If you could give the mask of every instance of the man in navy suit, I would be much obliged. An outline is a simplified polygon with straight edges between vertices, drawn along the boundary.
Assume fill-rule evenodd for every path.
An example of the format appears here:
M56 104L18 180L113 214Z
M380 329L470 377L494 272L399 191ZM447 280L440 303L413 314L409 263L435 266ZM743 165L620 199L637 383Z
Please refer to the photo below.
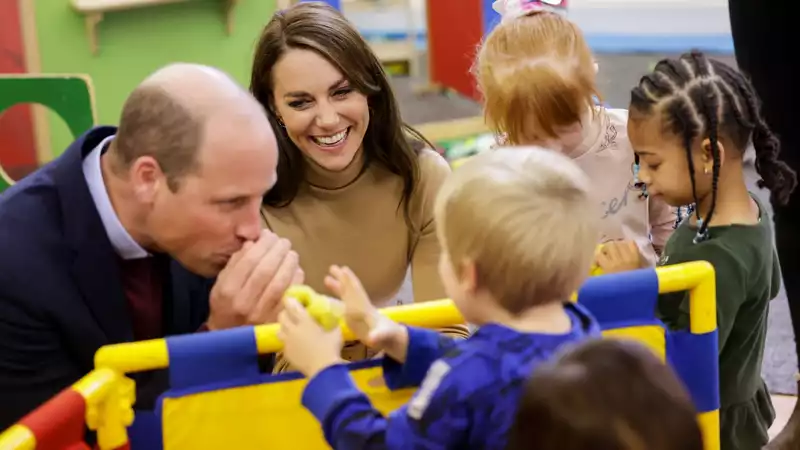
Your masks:
M274 321L283 292L292 283L303 281L297 258L288 241L263 230L259 213L262 197L276 181L277 149L276 139L261 105L222 72L204 66L177 64L160 69L137 87L124 104L119 127L97 127L80 136L59 158L17 183L0 196L0 430L6 428L93 369L93 354L102 345ZM137 407L149 408L164 386L153 373L138 378Z

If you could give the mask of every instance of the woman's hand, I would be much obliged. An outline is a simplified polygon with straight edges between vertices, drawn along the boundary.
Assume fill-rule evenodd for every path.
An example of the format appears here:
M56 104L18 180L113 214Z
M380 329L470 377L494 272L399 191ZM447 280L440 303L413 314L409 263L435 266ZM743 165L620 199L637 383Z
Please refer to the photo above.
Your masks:
M325 285L344 302L344 318L347 325L355 335L357 339L374 350L384 351L393 358L401 362L405 360L405 356L408 339L406 328L381 314L373 304L357 276L347 267L334 266L330 268L330 273L325 279Z
M284 308L278 317L279 328L278 337L284 342L284 355L291 365L295 367L308 378L312 378L318 373L328 367L343 362L341 358L342 342L341 328L337 327L330 331L326 331L312 318L301 304L295 298L287 297L284 302Z
M635 270L643 267L643 261L637 245L634 241L610 241L603 244L595 256L597 266L606 274Z

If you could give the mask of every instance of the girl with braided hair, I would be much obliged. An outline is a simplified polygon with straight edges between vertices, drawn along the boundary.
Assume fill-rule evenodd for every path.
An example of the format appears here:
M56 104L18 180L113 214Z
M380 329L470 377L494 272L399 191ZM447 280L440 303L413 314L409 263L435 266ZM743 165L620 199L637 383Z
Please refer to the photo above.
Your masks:
M695 203L694 214L683 221L668 241L659 264L668 265L697 260L708 260L715 268L720 369L721 421L722 450L757 450L768 442L768 429L774 419L774 409L761 375L769 302L778 295L781 279L779 263L773 244L771 222L763 204L747 190L743 170L743 153L751 141L756 153L756 167L763 180L759 183L770 190L774 203L785 203L797 184L795 172L778 159L779 144L761 116L759 103L751 83L731 67L693 51L678 58L663 60L632 90L628 125L629 137L640 160L640 176L651 196L662 198L673 206ZM689 306L687 294L663 295L659 300L659 314L669 327L688 328Z

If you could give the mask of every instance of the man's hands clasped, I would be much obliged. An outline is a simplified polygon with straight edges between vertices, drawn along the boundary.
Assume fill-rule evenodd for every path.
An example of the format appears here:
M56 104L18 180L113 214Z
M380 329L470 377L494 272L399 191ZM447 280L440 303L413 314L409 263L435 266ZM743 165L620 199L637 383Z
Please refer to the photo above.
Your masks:
M290 285L304 283L304 274L299 265L299 258L288 240L280 238L269 230L263 230L258 240L254 242L247 242L238 252L233 255L217 278L210 295L210 307L211 313L206 325L211 330L224 329L245 325L255 325L275 322L282 307L282 296Z

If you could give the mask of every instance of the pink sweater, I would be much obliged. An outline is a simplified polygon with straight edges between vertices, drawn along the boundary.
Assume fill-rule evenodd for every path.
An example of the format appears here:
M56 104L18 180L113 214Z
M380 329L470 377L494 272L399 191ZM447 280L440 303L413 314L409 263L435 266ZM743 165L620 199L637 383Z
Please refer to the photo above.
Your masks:
M569 154L587 174L593 183L597 199L601 206L601 242L612 240L634 240L638 245L642 254L651 265L655 265L657 260L656 251L661 251L672 232L676 219L676 210L662 201L643 197L641 188L634 186L634 153L627 136L627 110L615 109L599 109L595 122L579 146Z

